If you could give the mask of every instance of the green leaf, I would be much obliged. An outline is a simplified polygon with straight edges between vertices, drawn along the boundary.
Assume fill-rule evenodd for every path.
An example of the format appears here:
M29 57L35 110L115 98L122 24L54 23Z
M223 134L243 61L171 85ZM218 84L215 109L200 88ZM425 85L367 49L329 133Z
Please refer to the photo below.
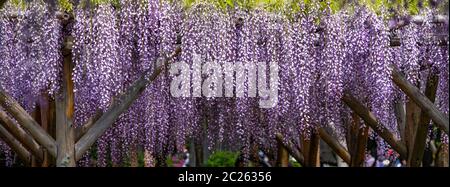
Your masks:
M58 0L59 7L64 11L68 12L72 12L73 10L73 4L68 0Z

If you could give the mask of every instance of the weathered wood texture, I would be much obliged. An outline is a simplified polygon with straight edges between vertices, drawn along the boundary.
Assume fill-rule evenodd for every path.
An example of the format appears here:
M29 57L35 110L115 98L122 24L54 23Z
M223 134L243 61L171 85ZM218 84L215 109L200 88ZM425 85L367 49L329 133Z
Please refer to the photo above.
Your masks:
M392 79L397 86L412 100L420 107L422 111L434 121L436 125L444 131L448 136L449 132L449 118L436 107L425 95L421 93L419 89L409 82L399 71L396 67L392 67L393 71L392 72Z
M4 141L18 156L22 161L24 163L27 165L30 165L31 163L32 158L32 154L28 152L28 150L24 147L22 145L19 141L16 140L13 135L8 132L3 126L4 125L0 125L0 139Z
M355 98L346 92L343 97L343 100L345 104L351 108L353 112L357 113L365 122L366 125L370 127L380 136L396 151L404 158L407 158L407 150L406 146L393 135L384 125L380 123L376 117L361 103Z
M63 81L62 92L56 99L56 142L58 147L56 161L56 165L59 167L76 167L75 152L75 142L73 122L74 104L74 98L72 76L72 62L71 53L65 56L63 64Z
M52 156L56 157L56 145L55 141L36 121L22 108L18 102L4 91L0 89L0 103L2 107L18 121L20 125L24 130L28 131L31 136L42 146L49 151Z
M288 141L286 144L283 140L283 138L281 134L276 134L276 139L279 144L283 146L294 159L303 166L305 165L305 162L304 157L302 154L291 141Z
M329 145L332 150L348 164L350 165L351 161L351 158L349 153L345 148L344 146L343 146L323 128L319 128L318 131L321 138L323 140Z
M410 153L410 157L408 160L410 168L411 167L420 167L421 165L425 149L428 130L428 128L430 124L430 117L423 111L421 111L420 118L417 129L416 130L414 144ZM431 72L428 78L426 87L425 92L425 96L432 102L436 101L435 100L438 83L439 77L435 74L431 74Z
M7 115L4 111L0 110L0 125L1 125L16 139L22 144L24 148L25 148L34 156L40 160L43 160L44 152L40 145L27 133L15 122Z

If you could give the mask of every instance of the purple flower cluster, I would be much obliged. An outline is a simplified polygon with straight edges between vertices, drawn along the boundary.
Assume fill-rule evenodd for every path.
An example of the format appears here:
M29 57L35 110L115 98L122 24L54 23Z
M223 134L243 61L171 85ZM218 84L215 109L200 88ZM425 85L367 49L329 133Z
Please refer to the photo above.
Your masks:
M60 63L62 59L61 49L62 45L62 33L61 24L50 7L41 1L33 1L24 8L20 7L16 7L9 3L6 3L0 13L0 26L1 30L0 41L0 55L2 59L0 66L1 71L0 82L1 87L15 98L24 106L26 110L31 111L40 95L44 94L48 94L52 96L58 91L60 83L62 64Z

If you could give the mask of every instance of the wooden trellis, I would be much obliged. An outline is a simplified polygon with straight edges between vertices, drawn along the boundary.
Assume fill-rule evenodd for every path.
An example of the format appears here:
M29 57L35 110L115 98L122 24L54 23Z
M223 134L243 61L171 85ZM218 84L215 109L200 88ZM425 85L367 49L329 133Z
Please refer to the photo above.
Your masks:
M410 136L402 136L401 140L397 139L375 116L367 107L350 94L345 93L342 99L345 104L360 118L365 122L365 125L373 129L373 131L381 137L399 154L401 158L407 160L407 166L414 167L420 167L422 162L426 142L427 128L431 120L440 129L448 135L449 121L448 116L439 111L433 103L436 93L438 77L434 74L429 74L425 94L421 93L419 89L411 83L400 73L396 67L392 67L392 80L410 99L413 105L417 105L417 109L412 107L405 109L418 111L418 120L414 120L415 116L406 116L410 111L404 112L399 114L405 116L396 116L399 118L410 118L405 121L411 121L410 132ZM347 144L354 144L347 149L343 146L323 128L318 129L321 139L325 141L338 156L342 158L345 162L351 166L362 166L365 147L364 141L367 141L367 129L357 127L358 133L352 132L349 134L356 134L357 138L347 142ZM312 166L303 160L304 154L299 153L294 147L292 143L283 144L282 135L276 135L282 145L281 149L285 149L300 163L305 166ZM448 160L448 146L442 144L440 150L437 154L440 158L438 166L444 166L448 167L448 162L442 162L442 160ZM357 118L352 121L359 121ZM305 154L312 154L310 152Z
M74 101L73 84L71 76L73 67L71 49L73 39L69 36L64 39L65 44L62 50L64 55L63 68L63 81L62 92L57 95L53 102L43 95L39 106L40 112L33 115L28 114L13 97L0 88L0 105L6 111L0 110L0 136L23 161L26 165L35 166L47 166L52 165L73 167L82 156L106 131L122 113L126 111L150 83L155 80L173 59L180 54L182 48L178 47L174 52L154 63L156 67L154 71L147 71L122 94L114 98L109 108L104 112L99 111L89 119L87 123L79 128L73 127ZM425 146L426 126L431 120L448 135L448 117L441 113L433 103L435 96L437 84L437 76L431 75L427 84L425 95L420 92L413 84L409 83L394 66L392 81L412 100L404 115L415 114L420 116L416 122L410 118L399 116L399 120L406 125L402 131L402 140L399 140L385 128L367 108L349 94L345 94L343 100L354 112L354 123L349 126L352 132L348 138L347 148L340 144L326 129L320 128L313 131L311 138L307 139L300 137L301 147L296 147L292 142L284 143L281 133L276 135L280 147L279 154L279 166L287 166L287 156L291 155L304 166L316 167L320 165L319 143L322 138L349 166L361 166L364 159L364 152L367 141L368 128L359 128L361 124L356 123L356 119L360 118L392 147L396 151L404 158L408 159L408 166L420 166ZM55 14L60 18L65 26L74 20L70 15L59 12ZM447 149L447 161L448 159L448 147L440 147L440 151ZM411 108L417 111L412 113Z

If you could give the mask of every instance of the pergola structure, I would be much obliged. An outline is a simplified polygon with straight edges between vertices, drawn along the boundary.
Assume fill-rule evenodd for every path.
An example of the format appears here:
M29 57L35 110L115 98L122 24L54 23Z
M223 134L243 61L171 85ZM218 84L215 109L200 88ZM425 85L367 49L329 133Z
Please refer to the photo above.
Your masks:
M108 109L104 112L99 111L85 124L79 128L75 128L73 124L74 112L74 97L72 77L73 66L71 49L73 40L71 36L66 36L64 40L64 46L62 50L64 55L63 66L63 77L62 92L56 95L54 102L43 96L39 105L39 111L29 115L18 102L0 87L0 105L6 111L0 110L0 136L22 160L26 164L32 166L46 166L55 165L59 167L74 167L83 154L112 126L117 118L128 109L130 105L134 102L149 84L156 79L161 72L166 70L167 66L173 58L180 54L182 48L178 47L172 54L168 54L154 62L156 68L152 71L147 71L123 93L114 98ZM289 154L304 166L320 166L319 143L321 138L347 163L351 166L362 166L364 159L364 153L367 143L369 127L389 144L403 158L407 160L409 166L420 166L425 148L427 128L430 120L448 135L449 127L449 118L438 109L434 104L438 79L437 75L430 74L428 80L425 93L421 93L415 85L407 81L398 69L392 66L392 80L410 99L405 108L403 103L399 103L397 115L402 136L401 141L387 130L365 106L351 95L345 94L342 99L346 105L352 109L354 113L346 148L335 139L327 129L320 128L312 133L311 139L301 139L301 147L295 147L292 142L285 143L281 134L276 136L280 146L278 160L278 166L287 166ZM65 13L58 12L57 15L65 27L73 21L73 17ZM360 117L366 125L363 129L358 122ZM445 160L446 158L448 164L448 146Z

